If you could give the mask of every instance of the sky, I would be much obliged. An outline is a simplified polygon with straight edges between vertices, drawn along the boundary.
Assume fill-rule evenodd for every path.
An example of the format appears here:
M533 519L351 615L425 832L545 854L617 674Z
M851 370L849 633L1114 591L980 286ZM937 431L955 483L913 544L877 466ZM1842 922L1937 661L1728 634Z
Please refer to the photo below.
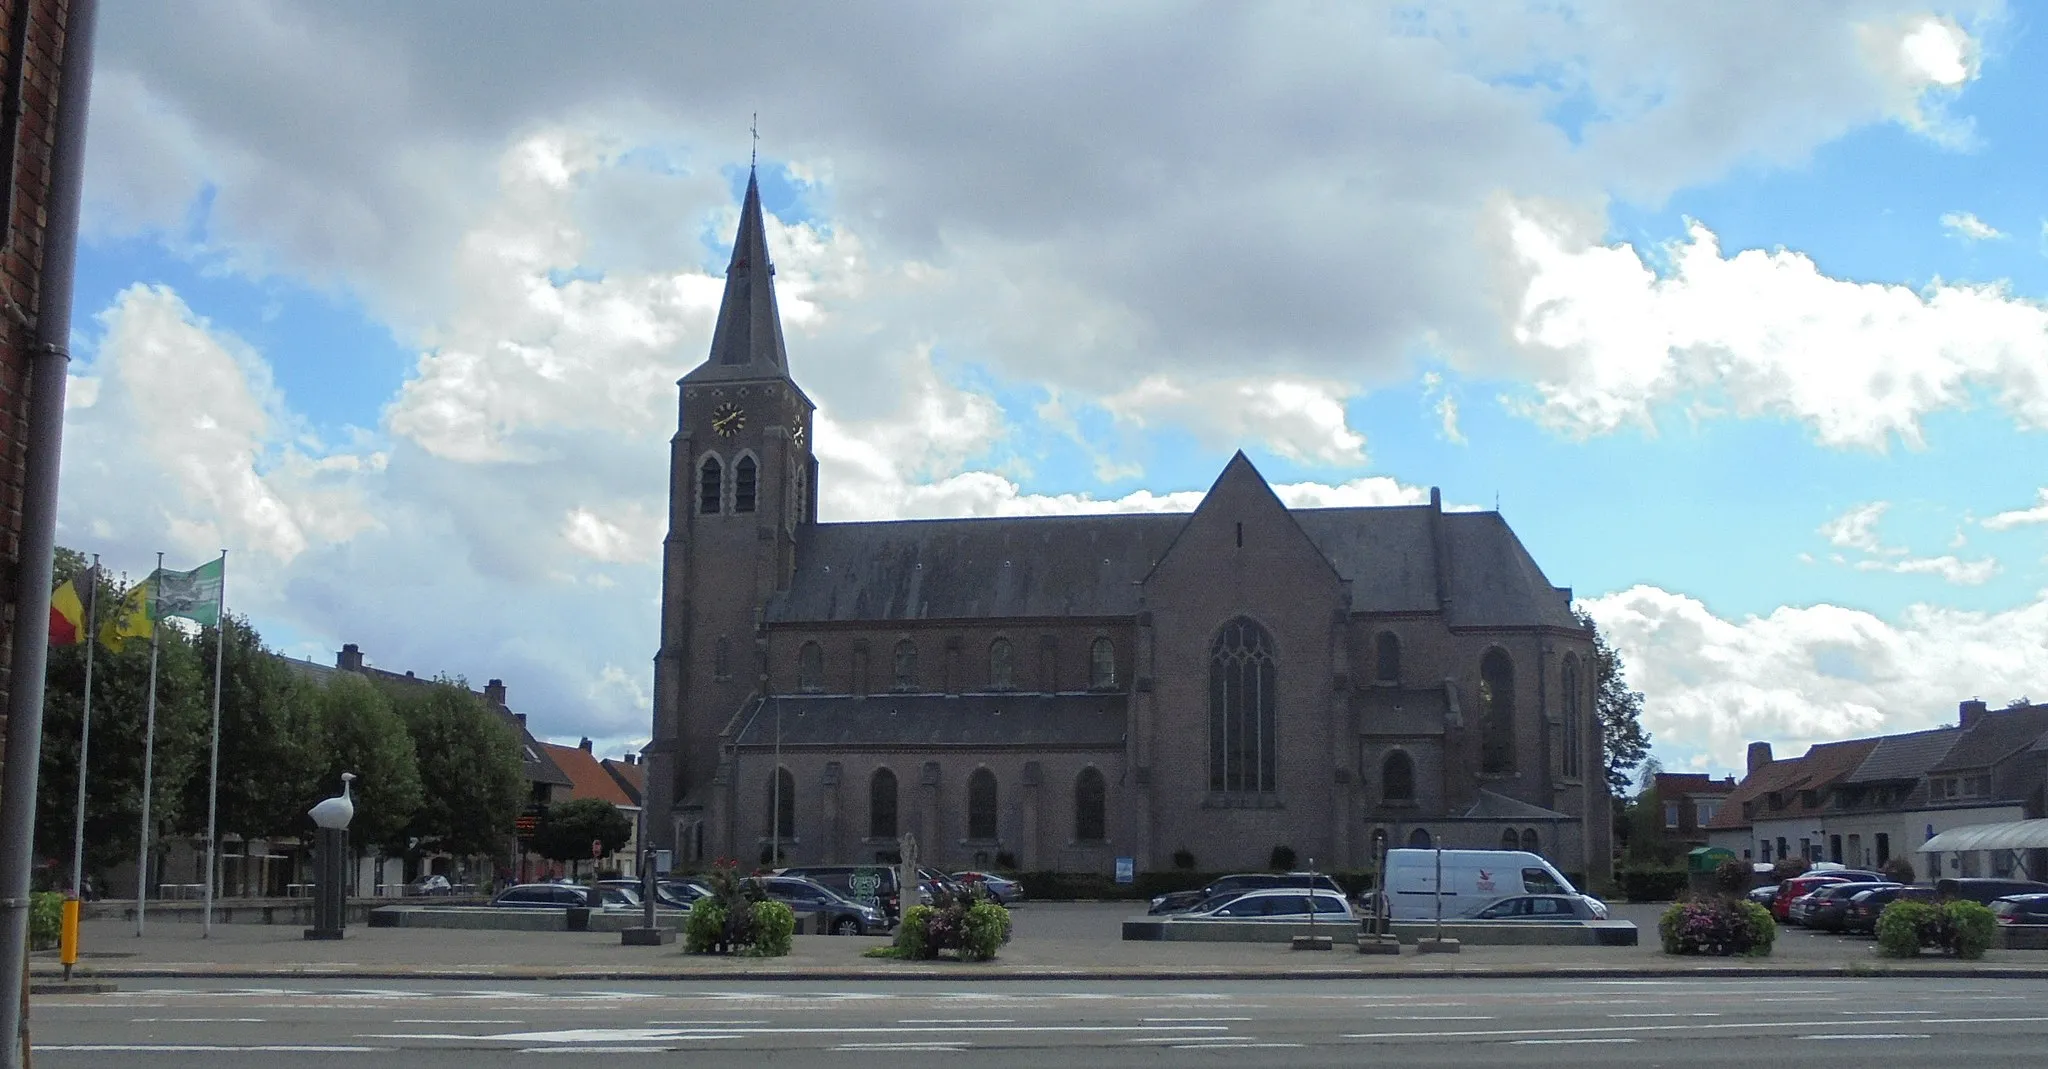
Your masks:
M1292 504L1446 503L1498 510L1622 654L1664 767L1731 772L1755 738L1797 753L1813 742L1953 723L1959 700L2048 699L2048 162L2044 6L1900 2L1152 3L673 5L652 0L154 4L107 2L94 88L58 538L135 576L228 553L229 599L283 653L329 663L343 642L389 670L502 680L538 735L621 751L648 736L675 379L704 359L754 140L791 366L814 401L822 520L1189 508L1239 447Z

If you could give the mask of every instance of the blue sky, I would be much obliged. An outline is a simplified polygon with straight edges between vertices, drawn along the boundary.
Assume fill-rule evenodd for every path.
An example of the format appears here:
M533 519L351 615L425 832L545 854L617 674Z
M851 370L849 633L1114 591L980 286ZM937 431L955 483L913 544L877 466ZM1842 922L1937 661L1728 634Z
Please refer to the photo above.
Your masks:
M109 6L79 283L80 360L60 539L128 567L230 545L238 600L281 649L322 659L352 640L384 667L505 678L542 733L623 748L644 739L663 467L676 376L700 360L751 143L743 117L763 112L762 179L794 369L819 404L826 519L1136 506L1206 487L1237 447L1299 502L1396 503L1440 485L1450 503L1502 510L1555 583L1571 586L1627 657L1665 765L1732 770L1750 737L1791 745L1952 720L1957 699L2047 696L2048 470L2048 203L2042 41L2030 7L1869 3L1821 12L1745 3L1697 13L1592 3L1475 18L1452 4L1297 23L1287 12L1216 14L1174 25L1026 16L995 40L965 19L902 27L817 8L794 37L737 18L681 28L650 4L519 82L522 22L450 59L475 12L265 6L250 26L205 16L177 25L143 3ZM735 95L733 63L798 72Z

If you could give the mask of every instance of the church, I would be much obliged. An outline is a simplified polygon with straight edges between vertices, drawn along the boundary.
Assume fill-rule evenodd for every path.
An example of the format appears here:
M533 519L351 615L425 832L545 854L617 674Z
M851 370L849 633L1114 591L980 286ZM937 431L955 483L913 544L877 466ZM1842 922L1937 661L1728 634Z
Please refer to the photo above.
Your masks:
M1137 869L1263 870L1280 847L1324 870L1365 868L1378 845L1529 849L1596 881L1611 873L1611 817L1592 696L1594 641L1498 512L1445 512L1436 489L1425 506L1288 509L1242 452L1232 458L1192 513L827 523L819 520L812 402L792 376L779 317L758 189L750 178L708 359L680 379L647 784L650 837L688 866L721 858L788 864L862 863L894 858L899 835L914 834L926 863L948 870L991 867L1110 874L1124 857Z

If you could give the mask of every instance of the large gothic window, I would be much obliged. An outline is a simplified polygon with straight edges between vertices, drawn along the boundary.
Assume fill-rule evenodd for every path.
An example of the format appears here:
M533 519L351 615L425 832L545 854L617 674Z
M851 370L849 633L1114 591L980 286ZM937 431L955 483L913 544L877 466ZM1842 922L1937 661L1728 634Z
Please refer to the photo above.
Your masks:
M986 768L979 768L968 779L968 820L967 837L971 840L992 841L997 839L997 782L994 774Z
M700 466L699 495L699 511L705 514L716 514L722 511L723 477L723 467L717 457L705 457Z
M1568 654L1564 660L1561 672L1563 719L1560 743L1561 753L1560 772L1567 777L1579 777L1582 772L1582 753L1580 671L1579 661L1575 655Z
M765 833L786 840L794 839L794 777L789 769L778 767L768 787L763 816Z
M907 638L900 641L895 647L893 685L894 689L904 691L915 689L917 682L917 647L913 640Z
M1382 801L1393 803L1409 803L1415 801L1415 780L1412 759L1404 752L1397 751L1387 755L1383 762L1381 773Z
M1241 617L1224 625L1212 648L1210 696L1211 790L1231 792L1272 792L1275 788L1274 706L1276 693L1276 670L1269 636L1257 622Z
M734 513L750 513L755 511L758 489L757 466L752 456L742 456L735 465Z
M1108 637L1098 637L1092 642L1090 652L1090 689L1102 690L1113 689L1116 683L1115 653L1113 644Z
M806 692L817 692L823 690L823 653L821 645L814 641L806 641L801 648L799 656L799 690Z
M869 826L868 837L878 839L895 839L898 834L898 783L894 772L887 768L880 768L873 773L870 784Z
M1106 838L1106 785L1103 774L1090 766L1082 770L1075 783L1075 839L1081 842L1100 842Z
M1389 683L1398 683L1401 677L1400 655L1401 649L1398 637L1391 632L1382 632L1377 635L1375 646L1375 678L1378 682Z
M1008 690L1014 688L1014 659L1012 643L1007 638L997 637L991 644L989 650L989 680L990 688L996 690Z
M1496 647L1485 654L1480 667L1481 769L1482 773L1512 773L1516 768L1513 665L1506 652Z

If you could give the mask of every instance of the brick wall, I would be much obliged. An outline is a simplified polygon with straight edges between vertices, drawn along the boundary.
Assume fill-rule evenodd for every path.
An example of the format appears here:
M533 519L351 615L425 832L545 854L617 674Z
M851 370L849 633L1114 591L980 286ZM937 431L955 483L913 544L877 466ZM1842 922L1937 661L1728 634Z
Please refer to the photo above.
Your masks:
M4 87L25 67L20 124L12 177L14 212L4 252L0 254L0 740L4 740L15 609L13 587L18 561L30 387L28 373L32 341L31 317L39 303L46 200L53 143L66 3L62 0L0 0L0 83ZM25 56L12 55L13 27L25 13L30 19ZM4 741L0 741L0 761L4 761Z

